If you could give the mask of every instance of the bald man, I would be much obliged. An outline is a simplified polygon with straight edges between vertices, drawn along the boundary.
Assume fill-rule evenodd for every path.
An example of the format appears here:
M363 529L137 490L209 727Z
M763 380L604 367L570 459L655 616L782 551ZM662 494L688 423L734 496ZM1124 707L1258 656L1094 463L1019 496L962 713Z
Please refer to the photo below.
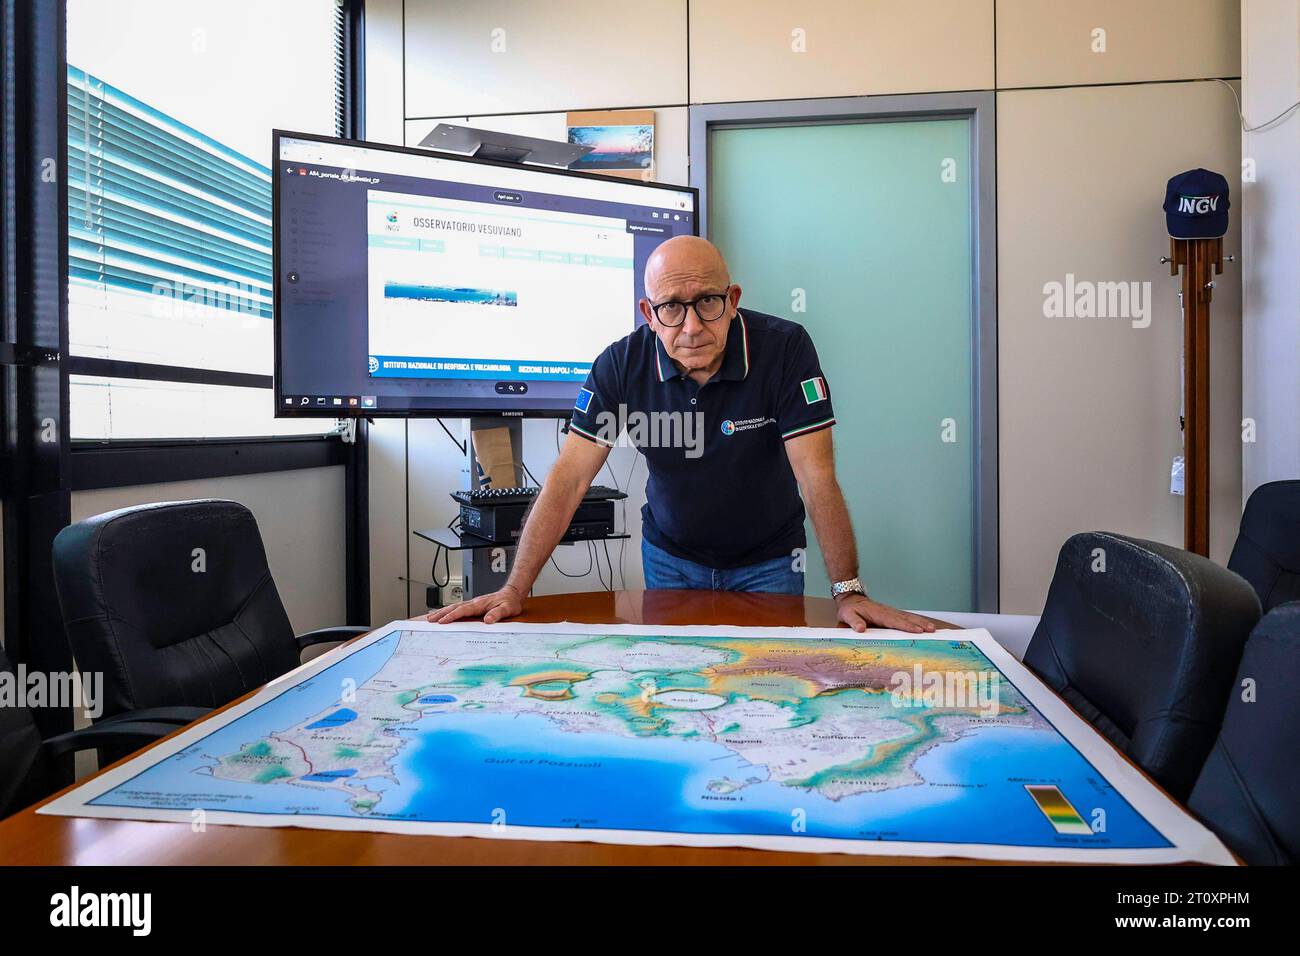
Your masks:
M856 548L848 511L835 475L831 430L835 422L829 391L808 332L793 322L738 307L742 295L718 249L702 238L680 235L661 244L648 259L639 309L646 323L598 356L576 402L566 442L526 521L507 583L501 590L431 612L427 620L446 623L470 616L492 623L515 615L612 448L624 435L646 456L649 475L643 517L643 559L646 587L750 591L803 594L806 505L831 579L839 618L859 632L872 625L918 633L935 630L928 620L872 601L859 579Z

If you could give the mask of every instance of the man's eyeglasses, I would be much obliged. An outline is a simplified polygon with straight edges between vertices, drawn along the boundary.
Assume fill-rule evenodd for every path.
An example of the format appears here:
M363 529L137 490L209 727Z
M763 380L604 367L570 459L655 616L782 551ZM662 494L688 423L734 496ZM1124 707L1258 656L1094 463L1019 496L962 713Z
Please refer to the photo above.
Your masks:
M659 323L667 327L677 327L684 323L688 308L693 308L700 321L711 322L721 318L725 311L727 299L731 287L729 286L721 293L707 294L690 301L681 301L669 300L650 307Z

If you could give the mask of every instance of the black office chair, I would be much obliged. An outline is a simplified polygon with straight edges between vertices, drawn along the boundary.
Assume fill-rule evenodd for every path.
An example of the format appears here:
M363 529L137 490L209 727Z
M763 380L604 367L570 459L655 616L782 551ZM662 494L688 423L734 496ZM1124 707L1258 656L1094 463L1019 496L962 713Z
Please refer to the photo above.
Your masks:
M1243 513L1238 536L1228 563L1229 568L1246 579L1256 591L1265 613L1280 604L1300 600L1300 480L1285 480L1260 485L1250 496Z
M98 515L63 529L54 541L55 578L66 631L79 669L104 674L104 714L183 720L224 704L298 666L303 648L344 640L369 630L364 627L330 627L295 637L270 572L256 520L246 507L234 501L208 499L143 505Z
M1278 606L1263 617L1247 641L1220 733L1190 795L1188 807L1248 864L1300 864L1300 813L1296 813L1300 781L1300 695L1295 691L1300 681L1300 601ZM1253 700L1243 699L1247 680L1253 682Z
M1260 616L1259 601L1245 580L1200 556L1160 544L1097 531L1073 535L1061 549L1043 614L1023 660L1084 717L1175 797L1184 801L1215 740L1245 639Z
M164 736L177 729L176 723L140 721L118 718L48 739L42 740L30 709L24 706L0 706L0 819L49 795L59 788L63 779L58 762L81 750L111 748L115 751L131 750ZM4 650L0 647L0 673L7 674L6 681L16 680L14 669Z

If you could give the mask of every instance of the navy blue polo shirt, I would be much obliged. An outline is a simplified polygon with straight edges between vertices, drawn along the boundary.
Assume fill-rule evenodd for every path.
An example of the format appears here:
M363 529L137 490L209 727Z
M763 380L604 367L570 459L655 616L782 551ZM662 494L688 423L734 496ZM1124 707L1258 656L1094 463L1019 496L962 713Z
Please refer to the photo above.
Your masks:
M570 430L592 441L612 447L622 434L646 456L649 474L642 513L644 538L669 553L716 569L736 568L785 555L806 545L803 506L783 442L835 424L829 393L811 338L801 325L745 308L733 317L720 370L702 386L680 373L648 324L608 347L597 358L576 402Z

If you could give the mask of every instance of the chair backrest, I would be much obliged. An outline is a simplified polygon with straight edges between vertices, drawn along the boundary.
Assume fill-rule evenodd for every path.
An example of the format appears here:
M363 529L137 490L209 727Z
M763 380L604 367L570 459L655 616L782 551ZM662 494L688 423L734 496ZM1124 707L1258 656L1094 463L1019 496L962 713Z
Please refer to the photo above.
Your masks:
M1300 600L1300 479L1267 483L1256 488L1249 497L1242 516L1239 533L1228 563L1229 568L1246 579L1256 591L1265 613L1280 604Z
M52 763L42 751L42 740L33 716L27 706L0 706L0 819L27 806L56 789L57 781L53 771ZM0 646L0 673L7 675L6 682L16 681L15 671L4 650Z
M1041 619L1023 661L1090 722L1176 798L1185 800L1215 739L1245 640L1260 615L1258 599L1245 580L1199 556L1161 544L1108 533L1075 534L1062 547Z
M1263 617L1248 638L1218 738L1193 788L1188 805L1239 856L1249 864L1300 864L1300 813L1296 813L1300 788L1300 694L1295 691L1300 680L1300 602L1278 606Z
M293 631L273 581L256 521L249 510L237 502L211 499L142 505L98 515L64 528L54 540L55 576L65 627L79 669L103 673L104 717L143 707L182 705L213 707L221 705L295 667L299 661Z

